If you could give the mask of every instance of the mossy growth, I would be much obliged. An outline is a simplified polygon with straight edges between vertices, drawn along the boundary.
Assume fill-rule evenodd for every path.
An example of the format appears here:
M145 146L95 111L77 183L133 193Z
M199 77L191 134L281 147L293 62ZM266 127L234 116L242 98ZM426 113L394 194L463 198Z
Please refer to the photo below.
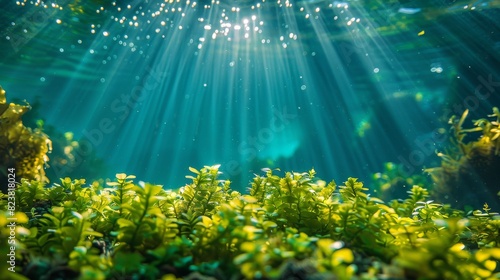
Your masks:
M430 174L435 186L433 192L441 201L450 203L457 207L479 208L485 202L494 207L500 207L497 195L500 189L500 183L498 172L500 169L500 110L494 106L493 113L486 118L474 120L474 128L464 129L463 126L468 114L468 110L465 111L459 119L455 115L449 120L453 133L451 140L452 144L449 150L444 152L439 152L438 155L441 159L441 166L424 170ZM464 194L467 194L467 199L463 199Z
M62 132L51 125L47 125L38 113L40 103L35 100L33 107L29 104L22 105L14 103L7 104L5 92L0 86L0 182L7 182L6 173L7 168L15 168L17 177L44 182L58 181L60 176L83 177L90 179L100 179L107 169L104 161L96 155L94 150L89 151L83 140L76 138L72 132ZM4 186L0 184L0 190L7 190Z
M135 175L117 174L115 180L102 184L64 178L51 185L36 181L23 180L8 196L15 196L16 213L10 213L7 195L3 194L0 203L1 241L12 235L6 225L11 214L19 218L15 234L16 273L8 274L19 279L385 279L499 279L500 275L497 264L500 259L500 217L487 206L468 215L428 199L429 193L425 188L415 185L408 192L408 198L386 203L368 194L368 189L355 178L349 178L341 185L316 179L314 170L302 173L266 169L263 174L254 177L246 195L232 190L229 181L219 179L219 166L206 166L200 169L191 168L190 183L176 190L165 190L160 186L136 181ZM11 245L1 242L0 250L8 252ZM8 264L1 262L0 267L4 273Z
M23 105L11 103L7 103L5 90L0 87L0 178L1 182L7 182L7 176L6 172L7 168L15 168L17 177L44 182L48 182L45 172L45 166L48 160L48 154L51 150L51 142L47 136L40 127L34 129L24 126L21 118L30 108L29 104ZM0 188L5 191L5 188Z

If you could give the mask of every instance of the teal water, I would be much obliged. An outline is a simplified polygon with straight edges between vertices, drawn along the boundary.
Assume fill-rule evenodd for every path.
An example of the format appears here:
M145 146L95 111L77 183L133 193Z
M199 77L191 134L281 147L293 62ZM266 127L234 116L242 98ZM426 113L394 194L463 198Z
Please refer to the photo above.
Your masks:
M254 173L261 174L264 167L305 172L313 167L323 179L343 181L350 176L366 180L388 161L402 164L405 173L411 175L440 162L434 152L447 144L446 121L453 114L460 114L468 107L472 119L489 114L492 106L499 106L500 1L205 1L13 1L1 0L0 31L0 83L10 99L26 100L34 106L33 118L41 118L61 132L72 131L84 146L82 158L89 154L102 159L103 164L98 166L86 159L69 166L48 162L52 167L48 172L51 178L79 175L92 178L112 177L119 172L134 174L141 180L176 188L187 182L188 167L221 164L222 177L234 181L235 188L243 190Z

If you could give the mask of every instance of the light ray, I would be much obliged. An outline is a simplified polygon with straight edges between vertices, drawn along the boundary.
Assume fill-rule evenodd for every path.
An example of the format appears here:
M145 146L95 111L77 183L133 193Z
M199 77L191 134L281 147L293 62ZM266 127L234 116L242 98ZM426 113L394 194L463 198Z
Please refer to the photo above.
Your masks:
M49 70L1 66L16 75L27 74L27 81L36 77L38 87L51 90L45 100L53 110L46 114L48 121L65 130L75 130L75 135L86 141L88 150L95 151L113 166L108 178L118 171L137 175L140 179L175 187L181 185L188 166L220 164L225 176L236 181L236 188L243 189L252 174L265 166L303 171L312 167L329 177L366 176L387 161L409 160L418 145L415 139L433 130L438 124L425 124L436 107L435 100L443 102L447 87L457 76L450 50L466 53L468 46L454 46L462 40L457 32L447 36L447 47L435 47L434 32L451 33L448 26L430 23L448 14L472 12L472 6L460 7L462 2L430 11L425 6L419 7L363 1L170 1L141 1L78 4L64 1L53 7L41 2L18 2L28 14L43 10L45 30L33 25L29 43L15 47L14 40L5 34L17 28L9 27L2 33L14 51L33 55L23 61L25 67L37 61ZM476 63L485 72L495 72L492 64L485 61ZM51 31L57 44L37 38ZM488 2L489 6L479 5L473 11L497 7L497 2ZM476 22L478 29L487 29L482 18ZM49 57L57 57L54 63L40 55L47 51ZM474 89L478 81L467 81L467 87ZM10 77L11 84L25 80L19 77ZM18 25L27 24L25 20L18 19ZM483 16L494 23L492 16Z

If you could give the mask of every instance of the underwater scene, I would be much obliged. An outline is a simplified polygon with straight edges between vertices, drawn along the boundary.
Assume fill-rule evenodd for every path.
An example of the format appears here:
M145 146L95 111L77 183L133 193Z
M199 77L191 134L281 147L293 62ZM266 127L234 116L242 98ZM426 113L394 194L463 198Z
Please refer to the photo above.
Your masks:
M87 0L0 0L0 254L0 279L430 279L500 279L500 37L500 0L352 0L338 1L316 0Z

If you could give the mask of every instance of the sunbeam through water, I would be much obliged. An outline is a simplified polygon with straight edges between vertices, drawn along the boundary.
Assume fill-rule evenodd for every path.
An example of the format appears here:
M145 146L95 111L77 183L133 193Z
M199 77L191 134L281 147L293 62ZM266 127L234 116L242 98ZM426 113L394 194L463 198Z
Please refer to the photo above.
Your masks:
M239 189L244 189L253 175L265 167L301 171L314 168L323 176L331 178L359 177L365 179L382 168L384 162L398 162L408 174L419 172L435 159L435 150L444 144L442 126L452 114L461 114L464 108L476 107L488 112L498 100L498 96L462 102L481 83L478 76L497 82L500 45L498 1L369 1L184 1L179 0L107 1L1 1L7 12L1 16L0 43L1 85L19 99L37 100L45 122L61 131L71 131L80 142L81 160L72 165L51 161L51 179L89 170L91 178L112 177L117 170L135 175L143 180L174 188L186 183L181 175L191 166L220 164L223 177L233 180ZM113 168L94 170L86 158L91 154L103 160L103 165Z

